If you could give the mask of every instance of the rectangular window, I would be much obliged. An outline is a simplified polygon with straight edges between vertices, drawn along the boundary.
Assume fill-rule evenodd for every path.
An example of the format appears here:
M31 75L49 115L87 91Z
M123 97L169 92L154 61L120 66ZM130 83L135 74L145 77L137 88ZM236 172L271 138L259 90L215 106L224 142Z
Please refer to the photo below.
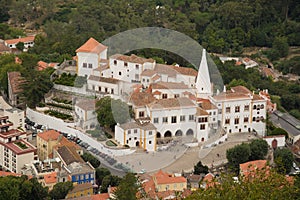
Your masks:
M128 65L128 63L126 62L124 62L124 66L127 67Z
M235 110L236 114L238 112L240 112L240 106L235 106Z
M87 68L87 63L83 63L83 68Z
M114 89L111 89L111 94L114 94Z
M139 70L139 65L134 66L136 67L136 70Z
M152 135L152 131L149 131L148 134L151 135Z
M131 134L131 130L128 130L128 134Z
M194 115L189 115L189 121L194 121Z
M250 120L249 119L248 117L244 117L244 123L246 123Z
M88 65L88 68L92 68L92 64L90 62Z
M179 94L175 94L174 97L175 98L179 98Z
M117 60L114 60L114 65L117 65Z
M249 105L245 105L244 107L244 111L249 111Z
M230 124L230 119L225 119L225 124Z
M142 117L144 117L144 111L140 111L139 114L140 119Z
M137 133L137 129L134 129L134 133Z
M202 117L198 119L198 121L199 123L208 122L208 118L206 117Z
M226 113L230 113L230 107L226 107Z
M205 124L201 124L200 126L200 130L204 130L205 128Z
M239 124L239 118L235 118L234 123L235 124Z
M138 80L139 80L139 74L135 74L135 79Z
M176 116L172 116L171 119L171 123L177 123L177 117Z
M169 98L168 97L168 95L166 94L162 94L162 98L165 99Z
M164 117L162 118L163 122L164 123L168 123L168 117Z
M180 117L180 121L183 122L185 121L185 115L181 115Z
M154 118L153 121L153 123L158 123L159 121L159 119L158 118Z

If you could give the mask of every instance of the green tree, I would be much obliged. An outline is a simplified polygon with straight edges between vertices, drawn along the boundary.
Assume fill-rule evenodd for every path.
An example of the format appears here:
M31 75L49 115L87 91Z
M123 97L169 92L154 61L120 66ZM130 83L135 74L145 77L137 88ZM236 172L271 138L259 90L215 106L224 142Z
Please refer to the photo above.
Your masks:
M285 135L286 138L288 138L288 134L284 129L280 128L275 128L274 131L273 129L269 135Z
M202 173L207 174L208 172L208 166L204 165L206 166L203 165L201 161L199 161L194 167L194 174L201 174Z
M100 161L95 157L91 154L86 152L85 151L81 157L83 158L83 160L87 162L87 161L95 168L99 167L100 165Z
M251 152L249 144L243 143L241 144L236 146L232 148L227 150L226 153L226 157L230 166L231 166L234 172L238 172L239 170L239 164L243 163L248 162L251 154Z
M110 186L115 187L113 186L118 186L121 180L121 178L117 176L113 175L106 175L103 179L101 185L100 191L103 193L107 192L108 187Z
M106 168L101 167L99 168L100 167L96 168L96 176L97 184L100 185L101 185L103 180L105 176L107 176L111 175L111 172Z
M249 181L246 179L240 179L239 182L235 182L230 174L225 175L221 175L220 184L216 184L214 187L210 187L205 190L199 189L201 190L196 191L191 195L184 199L189 200L196 200L194 199L208 200L215 199L213 200L234 199L236 200L241 199L298 199L299 191L298 187L290 183L285 176L276 172L272 170L268 172L268 176L266 176L266 171L262 170L263 171L258 172L254 178Z
M20 42L16 44L16 48L21 51L25 50L24 49L24 43L22 42Z
M280 57L286 57L288 55L289 51L289 46L287 40L287 38L285 37L275 37L274 42L273 40L272 46L273 50L277 51L278 52Z
M112 128L113 130L116 123L120 123L121 124L126 122L129 121L132 110L130 109L129 109L128 105L120 100L116 100L112 99L109 97L105 97L101 99L96 103L96 105L97 119L101 126L108 127Z
M63 199L65 198L69 191L71 191L73 188L73 183L69 181L67 182L60 182L55 184L53 188L53 190L51 190L49 194L51 198L52 199L56 200Z
M118 200L135 200L137 199L136 195L139 187L137 183L137 179L134 174L130 173L128 173L121 181L116 190L114 193L114 194Z
M250 156L250 160L259 160L264 159L268 152L268 145L266 141L261 139L254 139L256 140L252 140L250 144L250 152L251 150Z
M290 172L291 170L294 159L292 152L289 149L285 148L281 149L277 148L274 153L274 161L276 165L277 171L281 173L286 174Z

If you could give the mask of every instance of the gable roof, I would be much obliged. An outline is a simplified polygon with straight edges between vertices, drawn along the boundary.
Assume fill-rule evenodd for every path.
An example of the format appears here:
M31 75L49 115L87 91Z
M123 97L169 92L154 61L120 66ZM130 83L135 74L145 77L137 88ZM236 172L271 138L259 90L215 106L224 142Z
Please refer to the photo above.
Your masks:
M45 131L41 133L38 133L38 137L39 137L44 140L46 141L53 140L57 140L60 135L60 133L54 130L47 130L49 131Z
M7 73L8 77L8 80L11 87L12 93L14 94L18 93L22 91L22 88L20 87L23 82L24 84L24 79L22 77L20 72L15 71L13 72L9 72Z
M190 88L186 85L182 83L172 82L155 82L157 83L152 83L151 85L152 89L188 89Z
M6 40L5 41L6 44L16 44L20 42L24 42L22 43L29 42L33 42L35 38L35 36L28 36L26 37L18 38L14 39L10 39Z
M143 92L142 92L136 91L138 92L133 92L131 96L130 95L129 103L130 101L133 105L138 107L139 106L144 106L149 104L155 101L156 99L151 93Z
M75 162L84 163L83 159L80 156L76 151L75 147L65 146L60 147L57 151L57 152L65 163L67 164L65 165L68 165Z
M107 46L104 45L98 42L98 41L91 37L88 41L87 41L80 47L76 50L76 52L80 52L95 53L99 54L100 53L106 49L107 49Z
M150 108L155 109L172 108L192 107L196 107L195 103L188 98L186 97L181 97L177 98L173 98L163 99L159 99L150 104L149 105Z
M128 123L121 124L120 127L124 130L125 130L131 129L138 128L145 130L156 130L156 127L151 123L145 123L141 124L138 122L126 122Z
M112 55L110 58L123 61L128 62L134 63L143 64L147 62L154 63L152 62L156 62L151 58L148 58L150 59L140 57L134 54L131 54L130 56L119 54L114 54L116 55Z
M153 175L153 179L156 184L163 184L180 183L185 183L187 182L186 178L185 178L182 176L177 177L162 171L163 170L159 170L158 172Z

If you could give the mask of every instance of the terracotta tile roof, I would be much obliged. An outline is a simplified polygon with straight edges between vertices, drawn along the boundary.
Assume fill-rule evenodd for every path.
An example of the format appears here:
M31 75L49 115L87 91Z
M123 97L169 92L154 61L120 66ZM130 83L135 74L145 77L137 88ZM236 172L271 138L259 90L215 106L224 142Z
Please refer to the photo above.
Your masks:
M186 85L182 83L170 82L158 82L156 83L152 83L151 85L152 89L187 89L190 88Z
M139 128L145 130L156 130L156 127L151 123L147 123L141 124L138 122L126 122L128 123L121 124L120 127L124 130Z
M251 94L251 91L247 88L243 86L234 86L236 87L232 87L231 90L234 92L244 94Z
M60 133L54 130L47 130L49 131L45 131L41 133L38 133L38 137L39 137L44 140L46 141L53 140L57 140L60 135Z
M214 175L211 173L207 173L209 174L206 174L202 181L203 182L207 183L206 184L206 188L204 189L210 188L208 187L212 187L218 184L220 184L220 183L215 181L214 179Z
M251 161L244 163L243 163L239 165L240 167L241 175L242 175L247 178L250 176L252 177L255 176L255 173L265 168L267 169L267 160L254 160L256 161Z
M134 106L138 107L140 106L144 106L149 104L155 101L157 99L150 93L142 92L136 91L138 92L133 92L130 97L129 102L131 102Z
M71 141L70 141L66 138L61 135L61 139L58 143L58 144L53 148L58 149L63 146L66 146L74 148L77 150L81 150L80 146L79 146L75 143Z
M52 184L57 182L57 172L54 172L44 175L44 180L46 184Z
M21 92L22 91L21 84L24 83L24 79L21 77L21 73L19 72L9 72L7 73L8 75L8 80L10 84L12 91L13 94L16 94Z
M199 182L203 177L203 175L198 174L200 175L196 174L189 174L191 175L186 178L191 182L198 182L199 184Z
M33 42L35 38L35 36L28 36L26 37L14 39L5 40L5 43L10 44L16 44L20 42L26 43L24 42Z
M93 187L92 184L93 183L81 183L83 184L78 184L74 186L74 188L68 193L75 193L86 190L91 189Z
M256 94L253 95L253 100L263 100L265 99L260 96Z
M90 199L93 200L109 200L110 198L108 193L104 193L100 194L96 194L91 196Z
M217 107L208 100L206 101L204 101L200 103L200 107L204 109L204 110L208 110L217 109Z
M171 69L170 65L160 64L156 64L154 70L159 74L166 74L171 77L176 77L176 74L178 74L178 72L172 68Z
M154 81L159 80L161 77L162 76L156 75L151 79Z
M150 108L155 109L173 108L190 107L196 107L195 103L188 98L186 97L179 97L181 98L177 98L161 99L157 100L150 104L149 105Z
M100 53L106 49L107 49L107 46L104 45L100 43L96 40L94 38L90 38L89 40L76 50L76 52L80 52L95 53L99 54Z
M119 81L118 79L110 78L102 77L91 75L90 75L88 79L89 80L91 80L99 82L104 82L113 84L117 84Z
M274 71L273 70L273 69L267 67L263 67L262 70L263 74L268 77L269 76L273 77L274 79L276 76L276 75Z
M60 147L57 151L57 152L65 163L67 164L65 165L68 165L75 162L84 163L84 161L76 151L77 150L73 147L67 146L64 146Z
M160 95L161 93L161 92L157 90L152 93L154 95Z
M154 63L152 62L156 62L154 60L150 58L150 59L143 58L138 56L134 54L131 54L130 56L119 54L114 54L116 55L112 55L110 58L123 61L128 62L134 63L143 64L147 62Z
M0 171L0 177L11 176L15 176L19 177L23 175L21 174L14 173L12 172Z
M141 76L144 76L151 77L157 73L156 71L147 69L145 70L141 73Z
M153 179L156 184L163 184L180 183L186 183L187 181L187 179L185 177L181 176L177 177L171 174L166 173L161 170L158 171L158 172L153 175Z
M185 75L191 76L195 76L195 78L198 74L198 73L195 69L186 67L179 67L171 65L170 64L170 68L174 69L175 70L179 73Z
M1 42L0 45L0 53L6 53L4 52L10 53L11 51L11 49L9 47L5 46L5 44Z
M250 95L243 94L239 93L228 92L224 93L225 92L221 93L218 95L211 97L214 98L216 100L228 100L243 99L249 99L249 100L251 99Z
M78 102L76 102L76 106L77 106L82 109L87 111L94 110L95 110L95 107L96 101L92 99L87 99L89 100L82 100Z
M4 146L9 149L16 154L19 155L35 152L37 151L36 147L31 144L28 142L22 139L20 140L18 140L7 143L4 143L0 142L1 145ZM21 144L26 145L26 149L25 147L24 149L18 146L17 143L23 143Z
M203 109L199 107L197 107L196 117L197 116L209 115L208 112Z

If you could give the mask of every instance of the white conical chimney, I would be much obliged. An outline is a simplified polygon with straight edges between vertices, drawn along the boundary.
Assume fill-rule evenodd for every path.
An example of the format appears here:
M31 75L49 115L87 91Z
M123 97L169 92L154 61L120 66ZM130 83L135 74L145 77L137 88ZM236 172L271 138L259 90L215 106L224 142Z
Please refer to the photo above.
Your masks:
M212 85L210 81L210 77L209 73L207 60L206 55L206 50L204 49L203 48L202 57L198 71L198 74L196 84L197 93L199 97L203 98L207 98L207 97L212 95Z

